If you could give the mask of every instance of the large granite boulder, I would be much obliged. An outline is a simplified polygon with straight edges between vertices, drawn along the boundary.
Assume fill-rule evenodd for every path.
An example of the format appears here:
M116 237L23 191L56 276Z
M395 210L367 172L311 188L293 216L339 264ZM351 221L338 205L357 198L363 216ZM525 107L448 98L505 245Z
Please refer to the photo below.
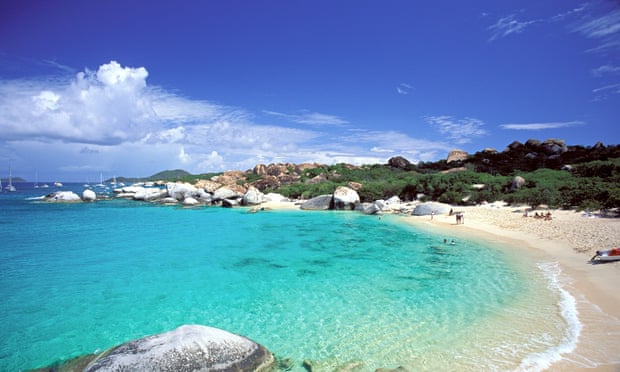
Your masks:
M48 195L44 198L44 200L52 202L80 202L83 200L77 194L71 191L57 191L53 193Z
M163 189L157 188L148 188L140 187L135 189L135 192L132 197L135 200L151 201L167 197L168 195L168 191ZM125 194L118 194L119 197ZM129 194L131 193L126 193Z
M264 194L259 190L256 187L250 186L244 195L242 199L242 205L258 205L264 202L265 200Z
M316 197L312 198L301 204L300 208L303 210L326 210L330 209L333 197L332 195L321 195Z
M410 162L405 158L401 156L395 156L397 157L393 157L388 160L388 165L393 168L404 169L405 169L410 166Z
M281 184L277 177L268 175L265 175L260 179L252 183L251 185L262 191L263 191L268 188L275 189L280 188Z
M82 192L82 200L85 201L95 201L97 198L96 193L93 191L89 189L87 189Z
M448 214L450 209L453 208L449 204L434 202L426 202L416 206L411 215L420 216L425 216L433 214L437 215L442 214Z
M202 371L269 371L275 369L276 362L273 356L266 348L244 337L218 329L199 325L184 325L172 331L135 340L113 348L103 353L87 365L84 372L103 371L173 371L177 372Z
M381 210L380 204L376 201L372 203L363 203L356 206L356 209L362 212L362 213L370 215L379 213Z
M239 197L239 194L229 186L223 186L219 188L213 193L213 199L216 200L233 199Z
M542 145L545 151L548 155L558 155L568 151L568 148L564 140L558 139L548 139L544 141Z
M182 203L185 206L194 206L200 203L199 202L199 201L192 197L188 197L184 199Z
M265 164L257 164L253 169L252 173L256 175L262 176L267 174L267 168Z
M511 184L511 191L517 190L522 188L526 183L526 181L523 177L519 176L515 176Z
M349 187L343 186L338 186L333 194L333 209L355 209L355 205L360 202L360 198L357 192Z
M207 193L212 193L223 185L219 183L209 180L200 180L196 182L194 186L199 189L204 189Z
M179 201L181 201L189 197L192 197L198 193L196 187L188 183L167 183L166 186L167 192L169 197L173 198Z
M289 202L290 200L286 197L280 194L276 193L269 193L264 196L266 201L279 202Z

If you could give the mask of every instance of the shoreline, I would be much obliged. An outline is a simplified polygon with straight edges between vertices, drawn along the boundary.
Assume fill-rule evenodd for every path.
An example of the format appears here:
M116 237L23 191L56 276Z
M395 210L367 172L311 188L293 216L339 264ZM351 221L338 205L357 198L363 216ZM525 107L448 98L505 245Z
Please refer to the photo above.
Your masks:
M620 262L612 262L601 264L590 264L589 260L597 249L609 249L620 242L620 219L586 218L573 211L551 211L553 219L549 221L522 216L523 212L518 207L488 206L462 207L456 208L465 215L465 224L457 225L454 216L439 215L430 220L430 216L406 216L405 222L430 231L458 234L464 237L480 238L504 244L508 248L520 249L537 261L553 261L559 264L567 283L562 283L562 287L575 299L578 316L582 329L575 349L561 356L561 360L552 364L547 370L554 371L617 371L620 366L620 346L612 343L620 337L620 294L617 290L617 282L620 277ZM602 360L591 360L591 355L595 351ZM602 244L608 246L596 247Z
M620 346L617 342L620 338L620 293L617 289L617 283L620 278L620 261L598 264L588 263L596 250L610 249L620 244L620 219L588 218L574 211L552 210L552 220L546 220L523 216L523 209L492 204L481 206L456 207L455 211L463 212L465 223L456 225L455 216L441 215L427 216L397 215L403 222L425 230L454 237L475 238L502 244L505 248L522 250L536 262L557 262L561 269L561 288L569 293L574 299L581 330L574 350L560 354L561 359L544 370L555 371L617 371L620 367ZM266 210L284 210L299 209L299 205L292 202L270 202L263 205Z

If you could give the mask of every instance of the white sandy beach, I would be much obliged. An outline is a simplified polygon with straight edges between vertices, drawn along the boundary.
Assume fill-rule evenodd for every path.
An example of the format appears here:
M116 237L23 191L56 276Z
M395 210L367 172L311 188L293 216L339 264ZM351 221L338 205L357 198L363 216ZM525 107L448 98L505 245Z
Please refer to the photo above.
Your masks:
M620 292L616 289L620 281L620 262L593 265L588 262L596 251L620 246L620 219L591 218L574 211L552 210L552 220L546 220L523 216L523 208L504 206L497 203L483 206L467 207L457 207L453 210L463 212L465 223L457 225L455 216L437 215L433 217L404 215L403 220L420 228L429 229L452 236L475 237L497 242L511 249L522 249L540 262L559 262L563 274L567 279L563 286L576 300L579 319L583 327L576 348L569 354L563 354L563 360L553 364L548 371L620 371ZM264 209L299 209L298 205L291 202L271 202L263 204Z
M552 220L546 220L523 216L524 208L501 206L497 203L484 206L468 207L458 207L453 210L463 212L465 223L457 225L455 216L439 215L430 220L429 216L419 217L409 216L405 220L419 227L425 226L434 229L449 229L451 235L476 236L499 241L504 245L516 249L524 249L542 261L559 262L563 272L570 280L564 286L577 301L577 308L583 328L576 349L569 355L564 355L564 360L552 365L549 370L556 371L594 370L601 371L620 371L620 292L617 288L620 277L620 262L593 265L588 262L597 250L608 249L620 245L620 219L598 218L591 218L575 211L552 210Z

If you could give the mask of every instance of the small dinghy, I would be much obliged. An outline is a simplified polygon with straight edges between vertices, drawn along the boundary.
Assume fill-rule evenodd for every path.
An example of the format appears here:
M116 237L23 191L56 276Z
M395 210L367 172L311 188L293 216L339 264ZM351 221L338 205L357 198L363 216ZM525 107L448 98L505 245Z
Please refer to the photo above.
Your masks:
M615 261L620 260L620 248L616 247L608 250L597 251L595 255L591 258L590 262L599 261Z

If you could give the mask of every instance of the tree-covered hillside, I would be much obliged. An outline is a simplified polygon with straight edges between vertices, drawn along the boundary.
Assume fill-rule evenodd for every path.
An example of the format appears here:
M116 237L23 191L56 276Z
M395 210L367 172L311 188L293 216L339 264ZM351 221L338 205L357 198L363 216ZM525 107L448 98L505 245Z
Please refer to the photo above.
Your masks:
M578 146L567 146L560 140L528 140L525 144L514 142L501 152L489 148L472 155L457 151L444 160L414 164L401 157L394 157L386 164L355 166L347 164L324 165L320 164L281 164L257 165L254 169L243 172L226 172L234 175L233 180L239 188L253 186L264 192L276 192L292 198L309 198L333 192L337 186L348 186L357 190L362 202L384 199L397 195L403 200L434 200L457 205L476 204L487 201L503 200L510 203L522 203L534 206L545 204L551 207L591 209L609 209L620 208L620 145L605 146L599 143L592 147ZM193 175L179 170L159 173L148 179L195 182L199 179L216 179L221 173Z

